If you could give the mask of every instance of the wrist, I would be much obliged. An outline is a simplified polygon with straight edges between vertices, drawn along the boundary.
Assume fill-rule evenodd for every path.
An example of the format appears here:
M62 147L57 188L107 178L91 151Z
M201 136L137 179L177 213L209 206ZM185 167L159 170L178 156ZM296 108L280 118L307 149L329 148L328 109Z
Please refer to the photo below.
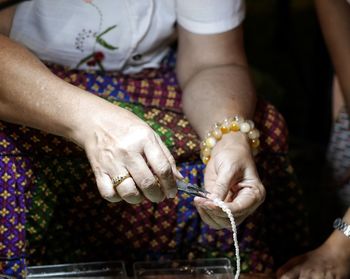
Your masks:
M334 250L334 252L338 255L343 259L347 259L350 260L350 238L345 235L343 231L339 230L338 228L334 228L333 232L327 240L326 243L328 245L329 249Z
M81 90L77 89L82 92L76 92L79 99L77 105L74 110L69 114L69 118L65 119L64 122L66 123L67 127L63 136L67 138L81 147L85 147L86 143L90 139L92 134L96 132L101 125L104 120L105 116L103 115L110 113L110 106L114 106L101 98ZM109 117L113 117L111 113Z
M222 123L216 123L213 127L207 134L201 143L201 158L204 164L207 164L209 160L216 145L223 146L229 137L230 139L228 142L232 149L232 143L239 144L236 146L247 147L252 150L253 155L257 154L260 144L260 139L259 141L260 134L251 120L246 120L241 117L235 116L230 118L225 119Z

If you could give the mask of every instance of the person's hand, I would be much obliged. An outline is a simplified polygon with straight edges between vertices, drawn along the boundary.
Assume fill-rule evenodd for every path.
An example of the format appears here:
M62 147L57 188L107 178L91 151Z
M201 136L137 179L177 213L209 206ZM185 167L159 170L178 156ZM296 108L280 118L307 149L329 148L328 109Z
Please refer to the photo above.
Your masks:
M235 218L237 224L241 223L248 215L252 214L263 201L265 197L265 190L258 176L249 145L245 136L241 133L230 133L224 135L222 139L218 141L212 152L211 157L205 169L205 189L211 193L210 198L217 198L225 202ZM203 221L213 228L219 229L224 228L231 228L230 222L227 215L210 200L196 197L195 204Z
M346 279L350 278L350 251L346 251L347 247L343 245L337 245L329 238L325 243L316 249L305 254L293 258L289 261L277 271L277 278L282 279ZM346 236L340 236L344 238ZM350 241L347 238L346 241Z
M75 131L73 140L84 148L94 173L99 191L102 197L112 202L116 202L123 199L129 203L140 203L145 197L153 202L160 202L166 197L171 198L175 197L177 190L175 181L175 177L181 177L175 166L175 160L157 134L147 124L132 113L127 110L102 101L97 100L95 105L81 112L86 115L86 110L89 113L88 118L80 124L76 132ZM113 178L126 176L124 175L130 175L118 185L113 185Z

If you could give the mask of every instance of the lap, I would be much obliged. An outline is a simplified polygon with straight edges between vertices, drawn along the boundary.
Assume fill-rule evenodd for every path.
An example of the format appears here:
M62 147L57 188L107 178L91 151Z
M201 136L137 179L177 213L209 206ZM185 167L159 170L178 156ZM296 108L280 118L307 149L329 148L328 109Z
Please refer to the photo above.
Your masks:
M0 122L0 161L5 167L1 169L0 198L10 194L10 198L5 200L6 207L12 198L19 202L9 209L9 214L2 214L7 228L20 233L12 245L0 250L1 256L10 259L25 257L24 242L29 239L27 250L32 264L45 263L118 259L133 261L137 260L167 258L215 257L222 256L234 258L231 235L228 230L214 231L201 222L190 197L180 193L175 199L155 204L146 201L136 206L124 203L110 204L99 197L92 172L82 150L60 138L32 129ZM275 264L294 254L299 253L304 244L300 242L307 234L300 189L295 179L287 154L287 131L283 118L273 106L263 101L259 101L255 121L262 134L260 155L256 157L259 173L267 190L267 199L263 206L239 227L239 234L243 271L262 272L272 270ZM117 74L101 75L65 70L55 65L51 70L62 78L133 112L146 121L159 133L177 160L180 171L193 183L203 184L203 167L199 160L199 139L181 111L181 98L174 74L166 69L152 70L142 75L124 77ZM14 213L25 228L27 235L10 221ZM8 239L10 235L0 232L0 237ZM21 240L24 245L15 247ZM300 247L294 244L299 241Z

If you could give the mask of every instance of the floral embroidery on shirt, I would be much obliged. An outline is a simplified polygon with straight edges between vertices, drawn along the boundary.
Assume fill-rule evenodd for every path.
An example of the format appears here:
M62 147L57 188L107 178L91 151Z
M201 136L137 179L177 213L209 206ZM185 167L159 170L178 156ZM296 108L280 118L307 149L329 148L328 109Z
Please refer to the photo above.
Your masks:
M104 72L103 61L106 55L100 50L96 50L96 45L99 45L106 49L111 50L115 50L119 47L112 45L105 40L103 36L113 30L118 26L116 25L110 26L101 32L102 27L103 23L103 13L97 5L93 3L93 0L82 0L86 3L90 5L95 8L99 15L99 22L98 31L94 32L90 29L88 30L84 29L77 35L75 43L75 47L79 50L84 53L85 51L84 46L84 42L86 39L93 38L95 39L91 53L84 57L80 60L76 67L77 68L86 63L89 67L93 67L97 66L100 71Z

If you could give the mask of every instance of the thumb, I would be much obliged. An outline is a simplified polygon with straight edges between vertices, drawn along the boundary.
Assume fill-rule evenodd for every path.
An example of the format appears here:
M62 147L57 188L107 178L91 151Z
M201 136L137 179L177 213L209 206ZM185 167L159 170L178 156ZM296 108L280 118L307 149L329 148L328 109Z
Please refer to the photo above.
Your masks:
M211 181L211 186L208 190L212 195L219 199L223 201L225 199L229 192L231 183L235 173L235 169L234 165L228 164L224 164L219 167L217 171L217 175L215 181Z

